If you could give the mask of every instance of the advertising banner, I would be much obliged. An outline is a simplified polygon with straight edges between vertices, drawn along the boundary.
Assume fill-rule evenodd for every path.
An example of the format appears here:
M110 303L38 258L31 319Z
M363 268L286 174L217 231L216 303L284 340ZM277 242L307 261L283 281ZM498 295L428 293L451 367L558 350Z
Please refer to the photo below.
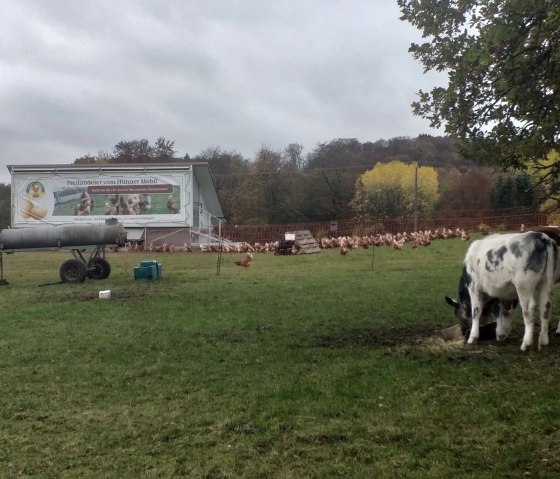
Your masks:
M192 170L177 172L126 172L94 174L90 172L62 172L44 173L18 172L12 176L12 227L32 226L39 224L67 224L104 223L108 217L115 217L127 227L142 227L150 225L171 226L192 226Z

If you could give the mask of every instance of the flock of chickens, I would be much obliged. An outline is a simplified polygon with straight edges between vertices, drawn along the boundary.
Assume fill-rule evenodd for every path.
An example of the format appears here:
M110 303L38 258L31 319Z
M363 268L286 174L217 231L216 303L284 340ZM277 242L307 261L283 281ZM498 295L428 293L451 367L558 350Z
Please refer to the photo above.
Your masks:
M370 247L388 246L398 250L402 250L405 243L408 243L410 247L414 249L420 246L429 246L433 240L444 239L460 238L464 241L469 241L470 236L464 229L458 228L454 229L440 228L442 229L420 231L411 233L383 234L372 235L360 237L356 236L337 238L323 238L320 242L320 247L324 249L329 248L340 248L340 253L344 255L348 254L349 250L359 248L367 249Z
M351 249L387 246L401 251L406 243L414 249L420 246L429 246L433 240L460 238L464 241L469 241L470 235L462 228L451 229L447 228L434 229L409 233L385 234L377 234L362 236L357 235L333 237L329 238L323 237L317 242L321 249L329 249L340 248L340 255L347 255ZM200 251L204 253L230 253L245 254L243 260L234 262L237 266L248 268L253 262L253 253L277 252L279 241L275 242L250 244L245 242L200 245ZM146 250L151 252L174 253L181 251L188 254L193 251L192 247L185 242L182 247L177 247L173 244L165 244L155 245L150 242ZM144 251L142 247L136 242L126 242L127 251ZM301 251L295 242L291 254L297 254Z

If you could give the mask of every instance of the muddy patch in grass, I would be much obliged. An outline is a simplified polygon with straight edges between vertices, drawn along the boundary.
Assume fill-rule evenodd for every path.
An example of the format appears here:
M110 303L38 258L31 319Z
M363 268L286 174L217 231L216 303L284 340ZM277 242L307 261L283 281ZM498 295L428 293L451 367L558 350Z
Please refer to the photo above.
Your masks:
M395 354L406 354L427 353L429 356L422 356L422 361L430 361L434 358L440 358L442 354L448 357L463 354L466 361L472 357L479 359L484 355L479 354L481 350L465 349L465 344L463 340L451 341L445 341L440 334L440 329L423 326L411 326L376 330L352 330L328 336L315 336L314 341L316 346L328 348L354 348L379 349L390 355Z
M398 352L407 354L416 351L421 351L438 356L443 352L452 361L460 363L466 361L485 361L490 357L503 354L517 353L523 336L523 325L515 324L510 336L505 342L497 342L494 337L478 341L475 345L466 345L465 340L445 341L441 335L441 328L418 325L378 329L366 329L343 331L338 334L314 336L313 341L316 347L333 348L357 348L384 349L390 353ZM550 343L545 350L553 350L560 347L560 338L555 336L555 325L551 326L549 332ZM538 338L535 333L535 343L531 349L536 351Z
M432 327L414 325L416 326L397 327L385 329L370 329L352 330L341 332L337 334L322 336L315 336L314 341L317 346L322 347L334 348L355 347L375 348L378 347L396 347L421 345L430 339L440 338L438 330Z

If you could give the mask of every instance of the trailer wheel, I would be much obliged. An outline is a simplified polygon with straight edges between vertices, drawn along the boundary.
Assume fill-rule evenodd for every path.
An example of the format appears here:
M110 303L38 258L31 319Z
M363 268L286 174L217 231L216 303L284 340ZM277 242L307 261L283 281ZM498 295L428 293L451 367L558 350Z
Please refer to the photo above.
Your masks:
M86 277L87 273L86 265L82 261L75 259L69 259L62 264L59 271L62 282L67 283L80 283L84 281Z
M105 279L109 277L111 270L109 262L102 258L94 258L89 261L87 269L87 277L91 279Z

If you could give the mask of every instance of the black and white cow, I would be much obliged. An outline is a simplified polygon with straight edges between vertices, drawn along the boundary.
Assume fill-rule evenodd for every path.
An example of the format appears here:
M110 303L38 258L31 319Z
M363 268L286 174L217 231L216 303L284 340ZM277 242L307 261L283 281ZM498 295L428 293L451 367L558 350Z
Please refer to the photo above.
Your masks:
M511 331L511 314L519 300L523 314L525 329L521 350L524 351L532 345L534 332L534 319L537 303L540 311L540 322L539 349L548 344L548 325L551 313L552 289L560 274L558 247L555 241L543 233L533 232L495 235L473 242L467 252L459 285L459 297L457 301L447 298L447 302L455 307L455 312L462 326L467 323L472 316L472 325L468 341L470 345L478 339L481 316L490 314L492 308L498 307L496 336L499 341L508 337ZM560 333L560 323L556 332Z

